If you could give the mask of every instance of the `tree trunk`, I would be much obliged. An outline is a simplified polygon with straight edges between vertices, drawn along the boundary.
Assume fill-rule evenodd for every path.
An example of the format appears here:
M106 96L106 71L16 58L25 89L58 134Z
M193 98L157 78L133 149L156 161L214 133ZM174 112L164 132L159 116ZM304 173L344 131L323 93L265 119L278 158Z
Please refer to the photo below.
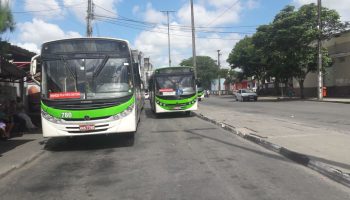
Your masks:
M280 82L276 80L274 83L275 93L276 95L280 95L281 93L280 94L280 89L279 84Z
M304 80L302 79L303 80L299 80L300 91L300 95L301 99L304 99L305 98L304 93Z

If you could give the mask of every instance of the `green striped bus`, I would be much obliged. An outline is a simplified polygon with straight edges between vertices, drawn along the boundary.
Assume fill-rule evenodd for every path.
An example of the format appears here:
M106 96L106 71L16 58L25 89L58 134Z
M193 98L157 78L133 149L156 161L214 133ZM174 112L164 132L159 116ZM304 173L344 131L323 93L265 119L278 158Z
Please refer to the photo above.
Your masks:
M41 67L41 114L43 133L43 137L56 137L90 135L116 133L123 132L130 132L132 136L137 128L140 116L141 109L143 105L140 84L141 86L139 67L133 59L128 41L110 38L74 38L53 41L44 43L41 50L41 55L32 58L31 73L32 75L36 74L37 59L40 59Z
M154 113L158 114L159 113L180 112L184 112L188 115L190 115L190 111L197 110L198 106L196 85L194 69L191 67L167 67L165 68L160 68L155 70L150 80L149 86L150 94L150 101L151 107Z

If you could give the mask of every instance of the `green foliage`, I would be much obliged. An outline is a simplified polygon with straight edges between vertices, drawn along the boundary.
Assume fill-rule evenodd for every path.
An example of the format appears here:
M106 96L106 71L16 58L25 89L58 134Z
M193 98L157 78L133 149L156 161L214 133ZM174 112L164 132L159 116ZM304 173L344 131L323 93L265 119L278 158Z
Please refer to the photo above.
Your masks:
M196 56L197 67L196 72L197 70L197 79L200 81L203 88L209 89L211 85L211 81L216 78L218 77L218 65L217 65L215 60L214 60L208 56ZM191 58L183 60L180 64L182 66L192 66L193 60L192 56Z
M256 47L253 43L252 37L245 37L245 38L238 42L234 48L229 55L227 62L234 68L238 67L242 70L242 74L240 76L241 78L254 76L257 80L261 80L264 76L266 72L266 59L263 54L261 49L256 48Z
M335 10L331 10L327 8L322 8L322 31L318 28L317 11L317 5L313 4L303 5L298 11L294 6L287 6L278 13L270 24L259 26L256 33L251 37L247 37L240 41L231 52L227 61L233 66L241 68L243 75L239 76L255 76L258 80L270 77L275 77L278 82L286 82L295 77L303 88L303 82L309 72L315 72L317 69L317 47L316 43L319 38L324 39L330 38L334 34L345 30L349 25L348 23L342 23L338 14ZM323 68L331 66L331 60L326 49L323 49Z
M15 25L13 17L10 9L8 5L4 5L0 3L0 34L6 32L8 30L13 31L15 27Z
M226 69L226 71L227 71L225 76L222 77L225 77L225 84L227 84L234 83L237 79L237 77L238 73L232 69Z

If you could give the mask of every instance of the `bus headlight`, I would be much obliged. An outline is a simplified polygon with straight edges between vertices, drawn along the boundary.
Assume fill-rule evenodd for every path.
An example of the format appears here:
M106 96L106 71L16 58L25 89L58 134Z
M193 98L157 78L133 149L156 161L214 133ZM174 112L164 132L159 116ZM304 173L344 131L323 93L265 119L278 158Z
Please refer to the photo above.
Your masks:
M62 120L52 116L42 109L41 110L41 116L47 120L53 123L62 123Z
M129 106L125 111L124 109L124 111L113 116L111 117L115 120L117 120L122 118L125 117L130 114L133 110L134 105Z

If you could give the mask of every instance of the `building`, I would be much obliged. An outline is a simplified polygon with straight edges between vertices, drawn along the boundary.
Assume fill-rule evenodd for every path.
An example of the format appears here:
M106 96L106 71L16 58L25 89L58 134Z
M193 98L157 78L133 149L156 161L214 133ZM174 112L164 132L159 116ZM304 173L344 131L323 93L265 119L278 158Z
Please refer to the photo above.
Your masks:
M149 56L148 58L144 58L144 76L145 88L149 88L148 87L149 80L153 73L153 66L150 61L150 60Z
M347 31L336 35L329 40L325 41L324 40L322 46L328 48L329 54L333 61L333 65L331 67L327 68L324 74L324 85L327 89L327 97L350 97L350 31ZM309 73L306 78L304 84L304 92L306 97L316 97L317 95L318 80L317 79L317 73ZM294 79L293 84L294 88L296 88L296 92L299 93L299 86L298 82Z
M0 53L0 101L17 99L15 97L20 97L25 103L26 99L26 81L27 81L26 77L30 67L30 63L31 57L35 55L35 53L26 50L16 46L10 44L4 41L0 41L1 50Z

